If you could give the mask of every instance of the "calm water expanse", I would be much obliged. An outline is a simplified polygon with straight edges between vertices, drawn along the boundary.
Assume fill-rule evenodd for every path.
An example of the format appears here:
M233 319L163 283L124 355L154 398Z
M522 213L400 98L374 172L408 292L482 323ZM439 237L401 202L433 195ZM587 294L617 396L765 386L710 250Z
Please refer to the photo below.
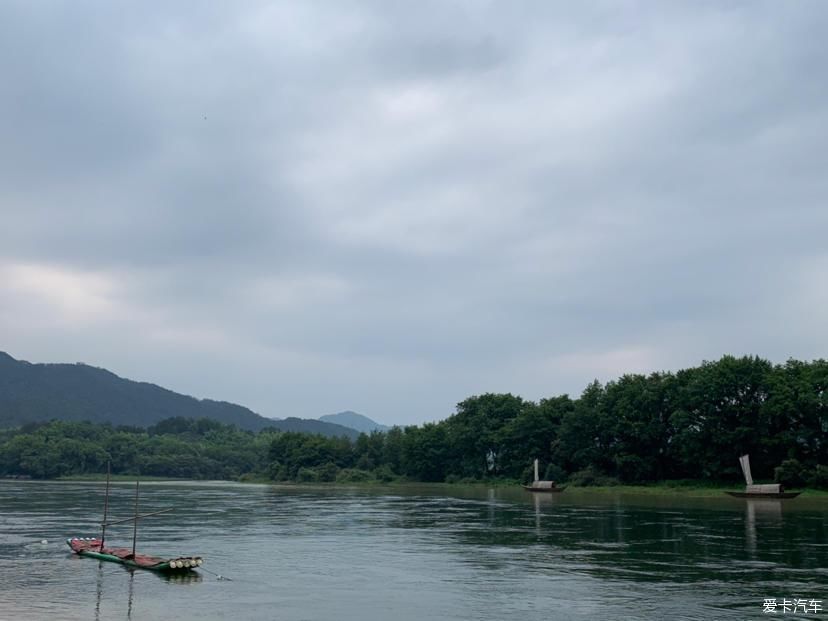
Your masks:
M163 555L204 555L206 569L231 579L220 579L204 570L197 579L175 580L71 555L64 538L98 534L104 483L0 481L0 619L111 620L115 619L354 620L421 621L431 619L551 620L562 619L793 619L795 614L762 614L765 597L819 599L828 608L828 500L801 498L783 503L722 498L676 498L592 493L571 489L560 495L534 497L522 490L427 487L369 489L277 487L220 483L143 483L141 511L175 507L174 513L145 520L139 534L143 551ZM132 485L114 484L111 516L129 516L132 510ZM112 527L110 541L127 545L131 536L131 526ZM810 612L799 618L826 618Z

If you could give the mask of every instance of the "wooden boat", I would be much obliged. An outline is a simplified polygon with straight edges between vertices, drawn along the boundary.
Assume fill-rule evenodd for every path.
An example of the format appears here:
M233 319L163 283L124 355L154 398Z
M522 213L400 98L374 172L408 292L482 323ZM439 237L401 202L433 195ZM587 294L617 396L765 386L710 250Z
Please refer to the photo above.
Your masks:
M137 531L138 520L148 517L172 511L172 509L166 509L142 515L138 515L138 502L139 482L136 480L135 507L134 517L113 521L107 521L111 473L108 465L103 521L101 524L102 530L100 538L88 537L74 537L66 540L72 551L80 556L95 558L104 561L119 563L131 568L143 569L170 574L189 573L204 563L202 557L196 556L189 556L166 559L143 554L136 553ZM132 549L105 547L106 527L127 522L133 522L133 534Z
M741 498L768 499L787 499L794 498L800 494L800 492L785 492L782 484L754 484L750 470L749 455L744 455L739 458L740 463L746 483L745 491L740 492L726 491L725 493L731 496Z
M167 573L186 573L202 565L204 560L200 557L180 557L173 559L165 559L138 553L133 553L129 548L118 548L102 547L99 538L82 538L74 537L66 540L72 551L79 555L122 564L128 567L143 569Z
M556 481L544 480L539 480L538 469L538 460L534 459L534 482L530 485L522 485L523 488L528 491L540 493L556 493L563 492L566 488L566 486L557 486Z
M743 492L726 491L725 493L731 496L741 498L772 499L788 499L797 497L802 492L779 492L773 493L751 492L747 491Z
M563 492L566 488L566 486L557 486L554 481L537 481L530 485L523 485L522 487L526 490L538 493L556 493ZM537 484L552 484L548 486L540 485Z

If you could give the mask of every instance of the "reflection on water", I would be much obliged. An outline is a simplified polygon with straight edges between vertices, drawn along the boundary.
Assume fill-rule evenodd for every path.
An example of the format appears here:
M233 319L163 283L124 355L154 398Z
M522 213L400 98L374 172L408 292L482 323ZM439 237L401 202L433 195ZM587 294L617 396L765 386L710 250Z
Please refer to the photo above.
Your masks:
M127 610L127 619L132 619L132 610L134 594L134 569L128 573L130 574L129 579L128 607Z
M168 556L199 554L205 557L205 572L171 577L71 555L63 538L95 534L100 518L101 484L0 481L0 619L164 619L179 615L208 619L387 619L399 621L427 619L760 618L764 597L802 597L828 600L828 501L803 498L787 501L722 498L685 499L597 494L572 488L563 494L532 494L519 489L420 487L377 489L308 488L186 483L174 484L147 483L143 510L175 506L172 516L142 523L140 540L146 552ZM130 485L113 485L110 516L132 513ZM113 543L131 539L131 527L107 534Z
M135 596L135 573L142 573L150 574L165 582L172 584L189 584L198 583L203 580L202 574L195 572L184 574L165 574L153 572L144 572L126 567L120 566L127 584L126 613L126 619L132 619L133 603ZM107 618L101 615L101 603L104 598L104 567L109 563L88 559L98 564L96 575L96 598L94 616L96 621ZM119 617L117 610L108 612L109 616ZM116 576L115 580L120 582L121 578Z
M756 532L757 514L760 520L770 522L781 522L782 516L782 501L769 499L745 499L746 509L746 545L752 559L755 559L757 547L757 536Z
M97 574L97 582L96 594L97 594L95 610L95 617L96 621L100 620L100 608L103 590L103 578L102 563L99 563Z

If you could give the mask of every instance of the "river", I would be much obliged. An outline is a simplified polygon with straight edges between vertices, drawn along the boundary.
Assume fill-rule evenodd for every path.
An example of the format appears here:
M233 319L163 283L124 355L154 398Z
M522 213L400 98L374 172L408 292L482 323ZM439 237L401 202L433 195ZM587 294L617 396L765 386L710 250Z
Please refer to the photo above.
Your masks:
M390 621L459 620L713 619L824 618L813 606L828 607L828 498L808 498L780 501L621 494L572 489L560 494L534 496L520 489L411 486L382 488L300 487L191 482L146 482L141 484L141 512L174 507L174 512L141 521L138 551L165 556L203 555L205 570L187 579L174 579L70 554L65 538L98 535L105 485L100 482L0 481L0 620L166 620L180 619ZM109 516L116 518L132 515L134 484L114 483ZM114 545L129 545L133 529L128 524L111 528L106 538ZM783 612L784 601L812 601L806 613ZM774 614L763 612L768 597L777 600Z

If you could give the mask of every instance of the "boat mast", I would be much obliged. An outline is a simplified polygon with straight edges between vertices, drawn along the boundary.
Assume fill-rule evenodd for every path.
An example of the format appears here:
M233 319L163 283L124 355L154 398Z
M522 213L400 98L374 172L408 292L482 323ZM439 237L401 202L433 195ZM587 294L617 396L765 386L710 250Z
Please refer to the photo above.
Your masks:
M111 466L111 461L107 461L107 473L106 486L105 499L104 512L102 526L102 530L100 542L100 551L103 552L104 546L105 534L107 522L108 502L110 488Z
M137 533L138 517L138 510L139 488L139 481L136 480L135 506L134 532L133 533L132 556L134 559L136 548Z

